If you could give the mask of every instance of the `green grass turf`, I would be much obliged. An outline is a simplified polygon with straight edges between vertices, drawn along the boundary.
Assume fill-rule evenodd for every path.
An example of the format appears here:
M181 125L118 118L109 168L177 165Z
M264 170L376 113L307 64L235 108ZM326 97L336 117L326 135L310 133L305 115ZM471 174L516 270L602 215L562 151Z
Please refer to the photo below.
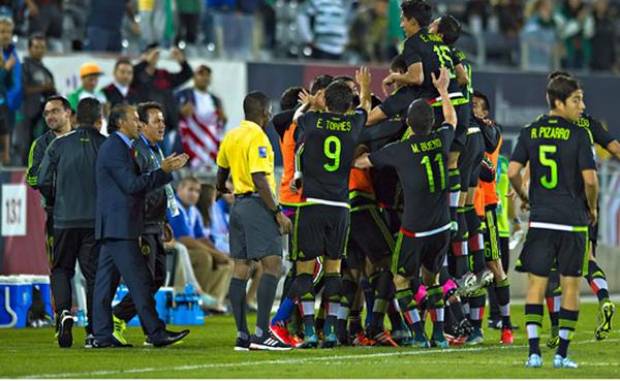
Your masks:
M552 368L552 351L545 347L548 327L546 317L541 346L543 350L544 368L532 370L522 367L527 354L522 305L513 307L514 322L522 327L516 333L516 345L507 347L499 345L499 331L485 329L485 343L479 346L459 348L442 351L407 348L339 348L328 350L296 350L284 353L264 352L236 352L232 350L235 334L233 317L208 317L205 327L190 327L192 333L183 343L169 348L158 349L142 347L143 336L139 328L130 328L126 338L137 347L126 349L82 349L84 334L82 329L74 328L74 347L70 349L59 349L53 338L52 329L0 330L0 377L71 378L355 378L614 378L620 377L620 334L616 329L607 341L597 342L593 339L596 304L583 305L575 338L569 353L581 366L576 370L556 370Z

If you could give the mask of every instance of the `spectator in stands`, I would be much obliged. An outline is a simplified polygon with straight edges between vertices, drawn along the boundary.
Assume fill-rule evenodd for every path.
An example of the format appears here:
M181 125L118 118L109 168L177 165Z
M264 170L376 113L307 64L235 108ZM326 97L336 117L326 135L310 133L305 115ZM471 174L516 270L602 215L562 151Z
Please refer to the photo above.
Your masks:
M593 14L595 26L595 31L592 40L592 56L596 58L591 61L590 66L592 70L603 71L607 71L611 70L615 67L617 58L616 45L617 28L616 23L617 17L610 8L608 0L596 0L594 3L594 10Z
M298 16L299 31L301 35L301 41L311 52L311 57L315 59L336 60L340 60L345 50L348 40L348 16L352 9L346 0L308 0L301 6Z
M62 0L25 0L29 15L28 17L29 27L29 35L36 33L41 33L48 39L55 43L51 45L56 45L54 50L58 50L58 45L62 37L63 27Z
M185 148L194 147L190 153L190 162L193 167L208 165L215 166L214 159L216 157L219 144L223 135L226 122L226 117L221 100L209 91L212 73L211 68L206 65L201 65L195 70L193 80L194 86L181 90L176 94L181 122L179 132ZM198 136L202 139L191 143L187 140L194 140L193 136ZM204 152L195 152L199 149Z
M496 5L495 8L498 18L500 30L504 36L511 39L517 37L524 24L523 14L524 4L524 0L499 0Z
M470 29L474 34L478 34L487 29L488 21L491 16L492 12L492 8L489 0L471 0L467 2L465 12L465 19L466 19Z
M180 71L176 73L172 73L165 69L158 69L157 67L160 57L160 49L158 44L153 44L148 46L139 63L134 66L134 76L132 85L137 90L140 101L155 101L161 103L164 109L167 131L178 129L178 108L176 100L174 96L174 90L182 85L192 77L193 71L182 51L174 47L171 52L171 57L178 62L181 67Z
M592 54L591 40L594 35L594 19L591 13L590 7L581 0L564 0L563 4L556 13L555 19L558 25L560 37L562 38L566 52L564 63L564 67L571 69L581 69L589 67Z
M140 26L142 46L147 46L156 43L158 44L163 42L164 33L166 25L166 13L165 4L166 0L139 0L138 2L139 22Z
M54 77L50 70L43 64L42 60L46 53L46 38L41 34L34 34L28 40L28 55L24 60L22 68L23 77L24 99L22 114L23 119L17 128L15 139L19 154L21 155L22 164L26 163L28 159L29 148L36 137L42 134L45 127L43 121L43 107L48 97L56 94L56 90L54 81Z
M557 50L557 30L555 20L553 16L553 4L551 0L532 0L525 9L526 23L521 33L523 67L529 69L534 70L549 71L553 66L554 56Z
M131 0L117 0L113 1L107 0L90 0L90 12L88 17L87 38L87 42L86 46L88 50L102 52L113 52L120 53L122 49L122 35L120 26L122 25L124 16L127 15L130 21L131 29L134 33L139 33L140 28L135 19Z
M372 62L388 60L387 46L388 40L387 36L388 26L388 20L387 16L388 10L388 0L376 0L372 1L365 1L354 17L349 34L349 48L355 52L363 62L374 61Z
M83 99L88 98L96 98L101 104L105 104L107 100L103 92L97 89L99 79L104 73L100 66L93 62L88 62L81 65L79 73L81 81L81 86L67 96L73 110L76 111L78 103Z
M213 309L220 312L226 312L224 300L227 295L233 268L233 262L226 253L217 250L205 233L205 228L202 215L196 206L199 200L201 189L201 183L194 177L185 177L177 187L177 201L180 213L176 216L168 215L168 219L173 230L175 239L187 247L195 275L203 291L215 297L217 304Z
M190 45L195 45L197 41L199 30L201 10L201 0L176 0L178 16L178 23L176 41L178 43L182 41Z
M114 81L102 89L110 108L111 108L120 103L136 104L138 100L138 95L135 89L131 87L133 76L133 66L131 62L128 58L119 58L115 64L113 73Z
M3 165L10 165L10 135L13 129L15 118L15 113L21 105L22 101L22 69L15 45L13 43L13 35L14 25L12 19L5 16L0 16L0 45L2 49L2 54L0 64L0 139L3 149L0 159Z
M405 35L400 26L400 16L401 12L400 7L400 0L389 0L388 11L388 54L389 59L399 54L399 47L400 43L404 40Z

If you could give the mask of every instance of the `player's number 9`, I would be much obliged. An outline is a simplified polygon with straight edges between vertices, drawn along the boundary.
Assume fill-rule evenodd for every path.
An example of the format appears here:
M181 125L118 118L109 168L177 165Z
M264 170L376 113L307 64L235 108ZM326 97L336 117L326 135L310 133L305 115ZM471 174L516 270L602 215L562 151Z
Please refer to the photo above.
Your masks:
M548 167L550 172L548 176L540 176L540 184L545 188L550 190L556 188L558 181L558 177L557 164L555 160L547 156L550 154L555 154L557 151L557 147L553 145L540 145L539 148L539 157L541 165Z
M333 135L326 138L324 142L324 155L332 162L324 164L325 170L329 172L334 172L338 170L340 166L341 142L337 136L333 136Z

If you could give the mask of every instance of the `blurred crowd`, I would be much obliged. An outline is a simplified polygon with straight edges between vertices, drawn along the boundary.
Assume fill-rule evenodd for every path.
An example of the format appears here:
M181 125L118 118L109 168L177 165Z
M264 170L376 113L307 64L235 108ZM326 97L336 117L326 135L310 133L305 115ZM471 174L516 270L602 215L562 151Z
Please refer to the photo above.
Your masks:
M136 54L155 41L165 47L178 46L192 56L266 60L276 58L341 60L353 64L364 62L387 62L398 50L404 36L399 25L399 0L78 0L0 0L0 13L14 19L17 35L26 37L36 32L44 34L52 51L63 52L84 50ZM437 0L433 2L437 11L451 13L462 22L465 33L460 45L476 58L476 63L518 66L528 69L564 68L607 71L617 69L618 23L619 0Z

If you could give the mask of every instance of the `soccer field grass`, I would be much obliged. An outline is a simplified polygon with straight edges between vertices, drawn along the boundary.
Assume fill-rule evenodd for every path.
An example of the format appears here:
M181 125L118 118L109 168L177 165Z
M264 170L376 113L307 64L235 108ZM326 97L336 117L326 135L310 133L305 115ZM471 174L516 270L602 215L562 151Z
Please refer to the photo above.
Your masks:
M128 339L136 348L87 350L82 347L84 336L83 329L74 328L74 347L70 349L59 349L53 338L52 329L0 330L0 377L7 378L29 377L34 378L345 378L588 378L616 378L620 376L620 332L614 330L607 341L595 342L594 336L596 304L585 304L582 308L576 334L569 353L581 366L576 370L554 370L551 363L553 352L545 347L548 325L546 319L541 344L545 363L543 369L528 370L523 367L527 352L523 320L522 306L513 307L514 322L522 328L516 332L516 345L506 347L499 345L499 331L485 329L485 343L479 346L442 350L420 350L412 348L339 348L327 350L295 350L288 352L236 352L232 350L235 334L233 317L207 317L205 327L190 327L192 334L182 343L174 347L159 349L142 347L143 336L139 328L129 328Z

